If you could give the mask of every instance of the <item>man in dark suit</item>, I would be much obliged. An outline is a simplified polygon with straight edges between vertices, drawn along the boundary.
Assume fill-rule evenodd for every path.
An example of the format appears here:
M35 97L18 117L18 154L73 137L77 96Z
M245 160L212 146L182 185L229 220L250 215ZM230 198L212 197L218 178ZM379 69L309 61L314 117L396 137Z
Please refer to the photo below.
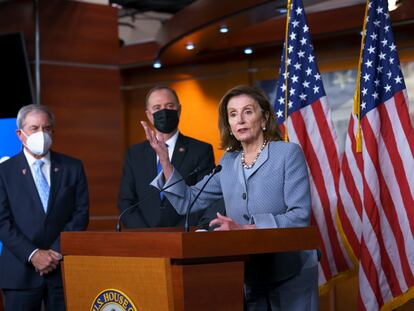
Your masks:
M140 205L127 211L122 217L123 224L129 228L141 228L182 226L186 218L178 214L167 199L158 190L150 185L151 181L155 178L161 169L157 156L148 142L148 140L130 147L126 154L118 201L118 207L121 213L141 200L144 200ZM183 135L179 132L178 127L181 106L176 92L171 88L164 86L156 86L149 91L146 97L146 114L149 121L154 126L157 137L168 145L170 159L182 176L187 176L197 168L200 170L186 179L187 185L193 185L214 168L214 157L211 145ZM224 212L224 203L220 201L205 212L193 214L190 218L190 225L207 225L211 219L215 218L216 211Z
M54 117L47 107L38 105L29 105L20 109L17 118L17 134L24 147L21 153L0 164L0 239L3 243L3 249L0 258L0 285L5 297L6 311L16 310L39 311L43 302L48 311L65 310L64 297L60 268L60 232L65 231L74 231L85 230L88 223L88 196L87 183L82 164L79 160L49 150L51 145L54 126Z

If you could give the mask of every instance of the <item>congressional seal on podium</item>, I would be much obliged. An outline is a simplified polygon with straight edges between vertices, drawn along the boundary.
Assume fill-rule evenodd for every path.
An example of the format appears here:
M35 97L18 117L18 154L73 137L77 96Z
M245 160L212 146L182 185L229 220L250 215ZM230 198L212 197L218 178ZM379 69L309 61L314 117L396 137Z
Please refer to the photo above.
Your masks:
M122 292L116 289L106 289L99 293L94 300L91 307L90 311L139 311L134 305L131 299L126 295Z

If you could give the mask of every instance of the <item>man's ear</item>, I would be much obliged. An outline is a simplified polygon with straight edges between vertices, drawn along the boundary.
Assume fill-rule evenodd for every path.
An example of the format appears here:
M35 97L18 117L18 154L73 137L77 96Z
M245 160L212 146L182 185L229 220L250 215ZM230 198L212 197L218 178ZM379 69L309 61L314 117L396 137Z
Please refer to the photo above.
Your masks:
M25 137L21 130L22 129L17 129L16 131L16 135L17 135L19 140L23 143L24 143L24 140L23 140Z
M145 110L146 115L148 120L149 120L152 125L153 123L153 115L147 110Z

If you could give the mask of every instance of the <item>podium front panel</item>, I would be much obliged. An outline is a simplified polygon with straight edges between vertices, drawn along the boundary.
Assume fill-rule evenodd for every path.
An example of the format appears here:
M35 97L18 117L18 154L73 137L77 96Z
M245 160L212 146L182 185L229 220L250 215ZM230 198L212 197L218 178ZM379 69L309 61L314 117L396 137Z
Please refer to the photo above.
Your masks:
M243 293L244 265L244 261L193 265L172 265L173 283L175 294L175 304L176 310L211 311L209 310L222 311L238 311L243 310Z
M171 268L169 260L160 258L105 257L79 256L65 256L64 261L64 281L67 310L101 310L105 304L115 303L127 305L125 296L130 299L137 310L173 310L173 298L171 278ZM122 294L114 294L110 290L115 290ZM95 301L97 307L93 307ZM99 301L96 300L101 296Z

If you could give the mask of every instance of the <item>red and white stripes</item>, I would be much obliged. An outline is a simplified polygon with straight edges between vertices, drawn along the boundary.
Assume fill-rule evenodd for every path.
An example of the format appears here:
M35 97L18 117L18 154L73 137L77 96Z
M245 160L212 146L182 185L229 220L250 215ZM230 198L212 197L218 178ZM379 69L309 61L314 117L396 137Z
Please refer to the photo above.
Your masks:
M361 310L377 310L401 295L414 285L414 148L413 131L408 116L405 91L397 93L389 100L367 113L361 121L363 143L362 154L355 154L356 118L351 117L345 151L342 161L342 172L340 180L340 192L342 205L339 205L338 213L346 236L360 264L359 277L360 284L359 301Z
M340 173L339 154L336 135L331 119L331 115L329 106L325 97L321 97L320 99L296 112L291 114L288 123L288 128L289 140L298 144L302 147L308 166L310 180L312 207L312 223L317 225L322 243L321 248L322 256L320 264L319 284L323 285L340 273L348 270L352 267L352 263L346 251L343 243L336 226L336 212L338 201L338 186Z

